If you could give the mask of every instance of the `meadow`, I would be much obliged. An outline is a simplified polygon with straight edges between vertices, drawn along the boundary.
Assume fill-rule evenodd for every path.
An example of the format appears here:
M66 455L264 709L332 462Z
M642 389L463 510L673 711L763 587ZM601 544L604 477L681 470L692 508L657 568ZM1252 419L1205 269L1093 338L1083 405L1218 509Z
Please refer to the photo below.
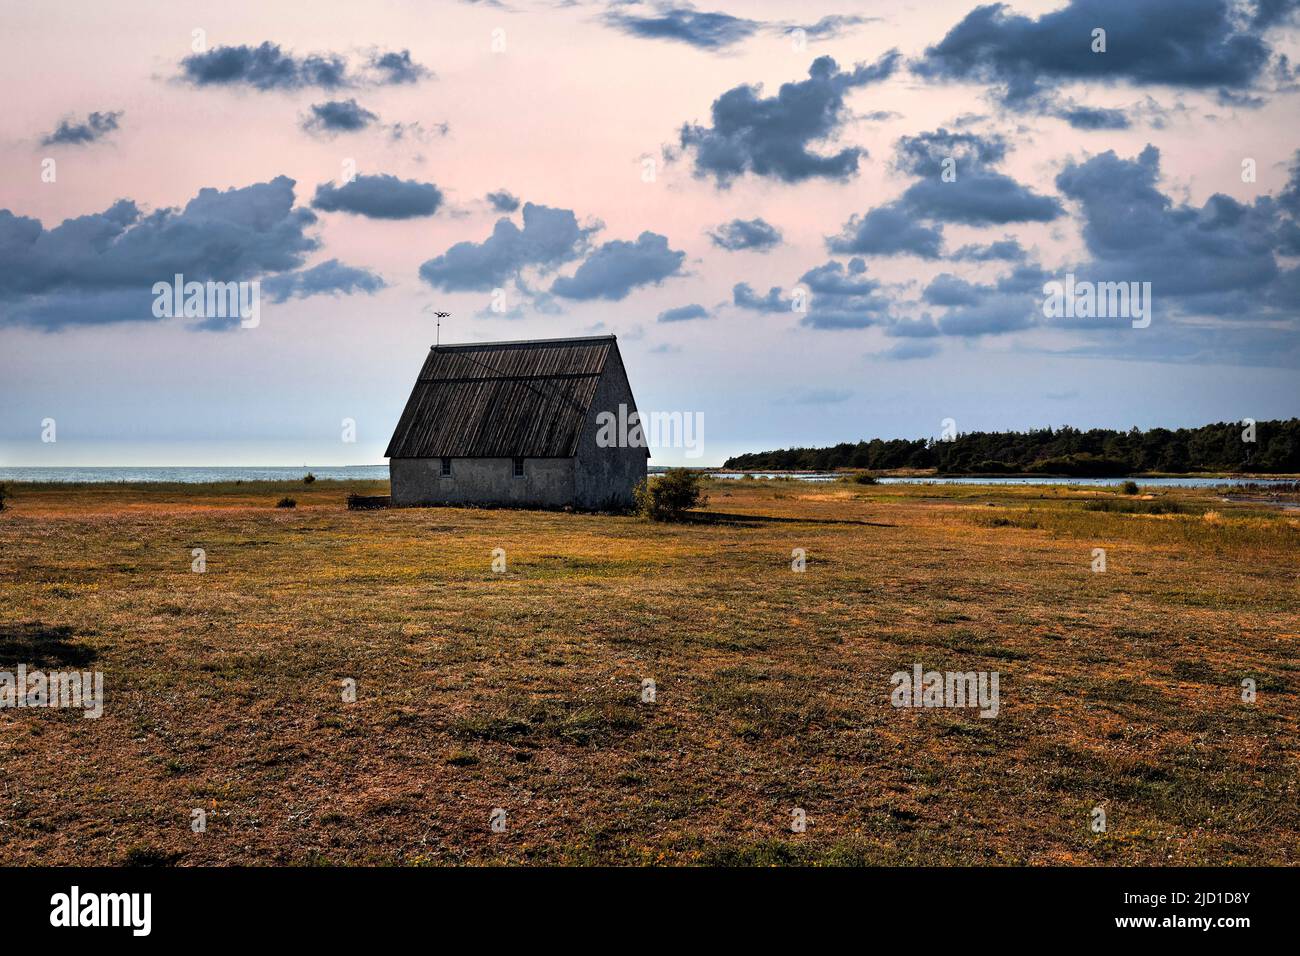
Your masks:
M95 721L63 709L0 709L0 864L1292 864L1300 862L1300 515L1191 488L1127 497L1112 489L711 482L709 505L686 524L656 524L631 516L450 508L346 511L347 493L384 494L386 482L207 485L12 485L0 522L0 666L103 671L105 714ZM1000 710L991 720L970 709L901 709L890 706L891 673L924 669L999 672ZM1105 549L1106 571L1093 571L1096 548Z

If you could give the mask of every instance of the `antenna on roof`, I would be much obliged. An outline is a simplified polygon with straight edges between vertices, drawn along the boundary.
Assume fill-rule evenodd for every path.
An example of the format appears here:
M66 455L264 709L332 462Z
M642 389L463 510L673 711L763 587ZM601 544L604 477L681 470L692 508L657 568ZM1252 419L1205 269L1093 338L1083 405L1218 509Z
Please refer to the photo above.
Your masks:
M440 327L441 319L445 317L450 317L451 314L446 312L434 312L437 320L435 348L440 344Z

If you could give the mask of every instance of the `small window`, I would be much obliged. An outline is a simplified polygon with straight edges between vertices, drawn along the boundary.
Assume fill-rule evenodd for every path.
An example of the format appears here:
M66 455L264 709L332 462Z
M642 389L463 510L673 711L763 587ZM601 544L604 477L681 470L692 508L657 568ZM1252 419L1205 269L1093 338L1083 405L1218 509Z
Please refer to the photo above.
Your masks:
M524 458L520 457L513 458L513 474L515 478L525 478L524 463Z
M452 473L452 459L449 457L442 457L440 460L440 473L441 477L450 477Z

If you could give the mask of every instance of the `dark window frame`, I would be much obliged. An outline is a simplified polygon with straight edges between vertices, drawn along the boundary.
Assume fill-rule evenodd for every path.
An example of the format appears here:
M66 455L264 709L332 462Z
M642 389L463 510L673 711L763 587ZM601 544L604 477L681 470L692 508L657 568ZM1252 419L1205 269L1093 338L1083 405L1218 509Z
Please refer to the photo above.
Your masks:
M444 478L448 478L452 476L452 458L444 456L440 458L440 477Z
M512 459L513 477L517 479L522 479L526 478L525 465L525 458L521 457L516 457Z

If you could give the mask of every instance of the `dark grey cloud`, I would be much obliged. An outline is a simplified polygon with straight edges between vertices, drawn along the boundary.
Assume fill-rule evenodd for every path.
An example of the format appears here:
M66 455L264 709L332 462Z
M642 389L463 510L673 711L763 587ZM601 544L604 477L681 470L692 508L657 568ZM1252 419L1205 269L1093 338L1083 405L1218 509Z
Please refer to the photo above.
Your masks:
M449 291L489 291L519 277L523 269L534 268L547 272L582 256L588 247L590 237L597 227L582 228L573 211L530 203L523 204L523 229L507 218L498 219L491 235L481 243L459 242L438 256L423 263L419 270L420 277L432 286Z
M431 75L431 71L412 60L410 50L405 49L395 52L373 53L368 64L376 75L379 83L387 85L396 85L414 83Z
M815 40L835 39L851 31L856 27L876 19L854 15L826 15L814 23L798 26L808 38Z
M350 81L345 60L337 54L312 54L299 58L282 50L278 44L267 41L255 47L245 45L221 46L185 57L181 62L182 76L195 86L246 85L262 91L311 87L330 89L346 86Z
M1014 237L985 244L967 244L952 253L951 258L958 260L978 262L1001 261L1022 261L1029 255Z
M723 188L745 172L793 183L815 178L845 179L856 173L863 149L849 146L830 154L812 153L810 146L833 137L845 119L845 96L850 90L889 78L898 66L899 54L893 50L871 65L860 64L851 71L841 71L832 57L819 57L811 64L808 80L783 84L775 97L762 97L761 86L742 85L725 92L711 105L712 126L684 124L680 132L680 147L692 154L695 176L712 179Z
M402 179L389 174L359 175L342 186L327 182L318 186L311 204L314 208L329 212L340 211L380 219L406 219L433 215L443 203L443 194L434 184Z
M710 239L715 246L731 251L751 250L764 252L781 244L782 238L781 232L760 217L750 220L735 219L718 227L709 233Z
M709 312L700 304L691 304L666 310L658 315L657 321L663 323L709 318Z
M840 254L910 255L934 260L942 254L943 222L977 226L1050 221L1062 215L1064 209L1056 198L1038 194L993 167L1006 157L1007 145L1001 137L942 129L900 138L896 146L895 168L920 177L899 198L860 215L854 213L838 235L827 238L828 249ZM1000 249L1011 255L1009 246Z
M1003 161L1007 153L1007 144L1001 136L941 129L900 137L895 146L895 167L904 172L917 176L938 178L945 171L945 160L952 160L952 166L958 173L987 170Z
M311 115L302 122L302 127L310 132L332 133L360 131L378 121L378 115L360 106L355 99L328 101L310 106Z
M879 255L885 256L907 254L933 260L939 257L943 241L942 228L918 222L911 212L897 204L888 204L872 210L861 216L854 214L845 225L840 235L827 239L828 248L834 253L848 254Z
M1058 199L1038 194L1002 173L990 170L977 170L957 177L956 181L946 182L936 177L919 180L905 191L898 204L912 216L930 220L971 225L993 225L1027 222L1048 222L1060 216L1063 211Z
M807 327L825 330L857 329L875 325L887 324L892 321L890 297L881 294L881 284L876 280L866 277L866 263L859 257L855 257L846 265L836 261L831 261L807 271L799 280L801 286L808 290L807 312L800 318L800 324Z
M823 330L845 330L886 325L893 323L890 298L882 292L882 284L866 275L866 263L859 257L854 257L848 264L832 261L808 270L800 278L798 284L803 292L785 296L780 287L772 287L765 297L758 297L747 283L738 283L733 290L733 303L740 308L767 314L790 313L800 316L799 323L805 327Z
M975 285L950 273L941 273L928 284L922 295L924 301L933 305L950 306L975 305L992 289Z
M278 44L267 41L255 47L247 45L221 46L185 57L180 64L182 78L196 86L246 86L260 91L291 90L314 88L332 90L360 84L393 85L413 82L430 73L425 68L413 62L408 51L372 53L366 65L369 69L362 75L351 72L345 57L335 53L313 53L301 56L283 50Z
M1058 110L1057 115L1076 129L1091 130L1117 130L1130 128L1131 122L1122 110L1109 108L1100 108L1072 105Z
M922 339L908 339L900 342L874 357L903 361L929 358L939 353L940 349L938 344L930 340Z
M1221 0L1072 0L1063 7L1036 18L1013 13L1005 3L977 6L911 66L916 73L932 79L977 82L992 85L1005 105L1023 105L1064 83L1078 81L1113 83L1118 81L1194 89L1245 89L1260 79L1272 55L1261 30L1284 14L1269 3L1254 20L1241 17L1238 5ZM1106 30L1106 53L1092 53L1092 31L1097 27Z
M1061 215L1062 207L1055 198L1040 195L993 168L1006 157L1006 143L1001 137L941 130L902 137L897 144L896 167L922 177L908 189L896 203L915 218L972 225L1004 224L1015 222L1047 222ZM951 177L944 177L945 163L948 159Z
M371 294L385 288L387 284L377 273L361 268L348 266L335 259L330 259L313 267L271 277L262 282L262 290L276 302L283 302L290 298L302 298L322 294L352 294L358 292Z
M977 296L970 301L955 305L937 319L938 328L944 335L958 337L973 337L1001 334L1031 328L1041 317L1041 313L1036 313L1035 309L1041 302L1041 296L1011 295L1001 293L981 294L983 290L977 290Z
M55 130L42 139L42 145L86 145L101 139L119 128L119 120L124 114L122 110L108 112L91 112L84 122L77 122L69 118L61 120Z
M606 24L632 36L649 39L662 39L684 43L700 49L715 50L727 47L749 38L764 25L759 22L722 13L697 11L688 4L657 4L642 14L642 4L617 4L605 13L603 19Z
M780 287L771 287L766 295L761 297L757 295L748 283L740 282L733 287L733 302L738 307L753 311L769 314L791 312L793 303L792 299L784 297Z
M278 275L300 269L307 256L319 248L319 240L308 231L318 220L309 209L295 207L294 180L281 176L270 181L226 190L204 188L180 210L168 208L145 212L132 200L119 200L103 212L72 218L48 230L40 221L0 209L0 324L25 324L47 329L125 321L154 321L152 285L183 275L186 282L272 281ZM304 296L322 285L333 269L292 281Z
M685 252L671 249L665 236L646 231L634 242L618 240L603 243L581 264L572 277L558 277L551 286L551 292L560 297L579 300L603 299L617 301L623 299L635 288L650 284L658 284L668 277L680 274Z
M1158 190L1160 153L1149 144L1134 160L1122 159L1110 150L1081 163L1069 162L1055 180L1062 193L1079 204L1083 218L1083 238L1093 261L1084 268L1105 278L1151 281L1156 297L1181 299L1188 309L1214 305L1213 295L1248 292L1258 311L1267 292L1282 295L1282 303L1287 305L1285 292L1274 285L1281 273L1275 257L1286 238L1286 189L1277 198L1263 197L1248 205L1221 194L1212 195L1200 208L1175 202ZM1289 308L1300 308L1300 300L1292 299Z
M519 209L520 199L506 190L502 189L487 194L486 199L495 211L502 213L512 213Z

